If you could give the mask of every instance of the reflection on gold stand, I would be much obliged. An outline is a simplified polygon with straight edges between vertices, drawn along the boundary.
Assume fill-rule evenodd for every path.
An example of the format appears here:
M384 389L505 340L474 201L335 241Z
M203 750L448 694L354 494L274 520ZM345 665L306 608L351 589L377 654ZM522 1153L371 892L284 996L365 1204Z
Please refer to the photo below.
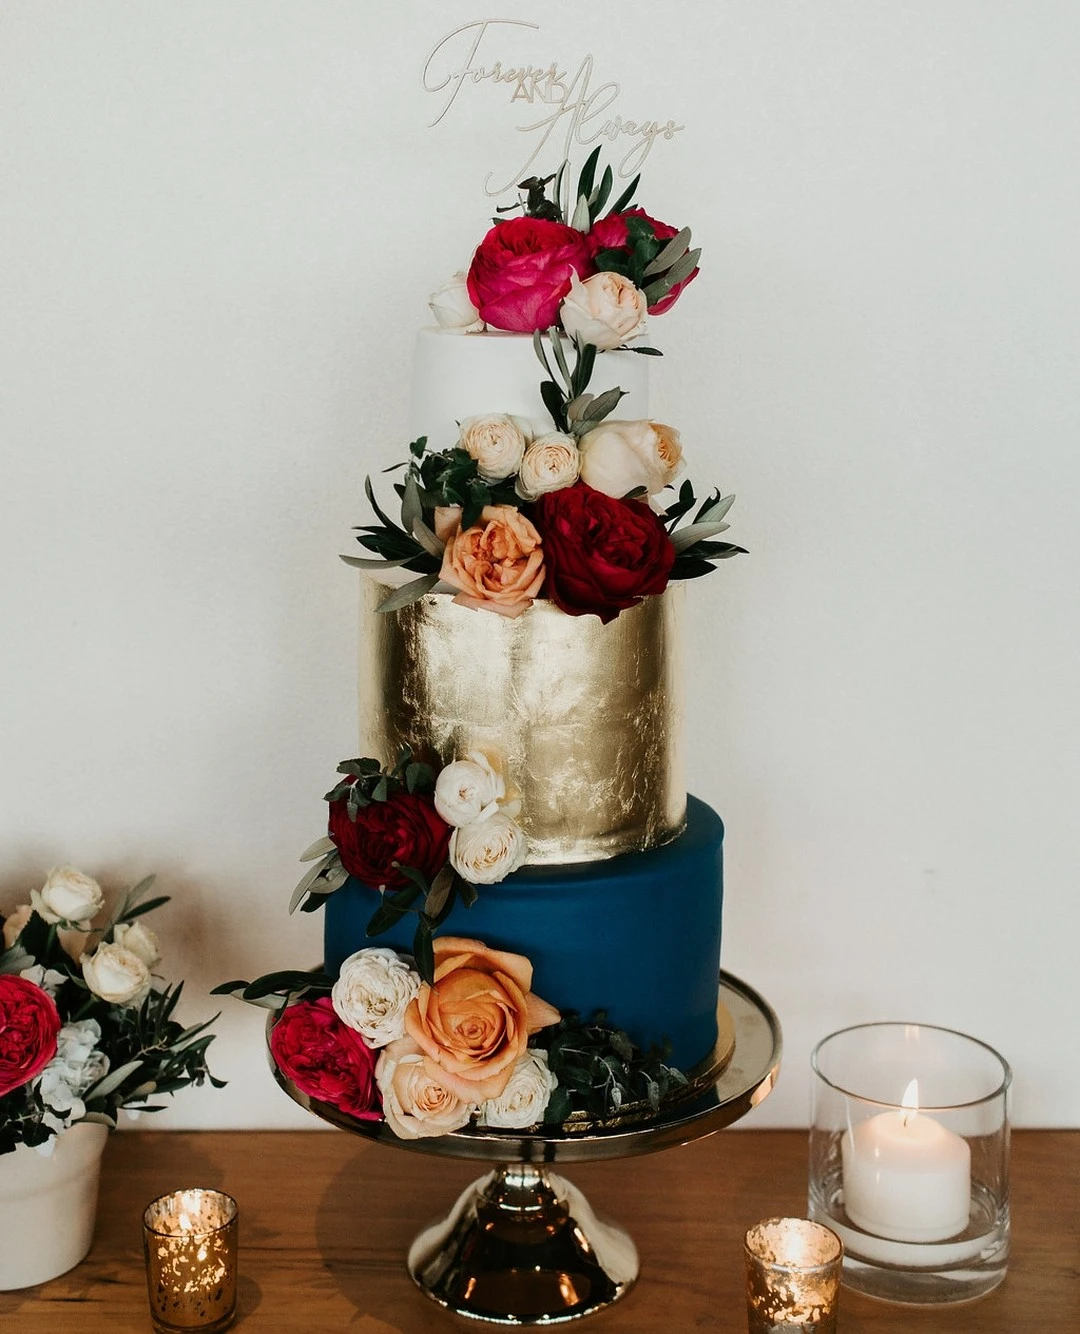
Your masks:
M504 1326L543 1326L571 1321L609 1306L628 1291L638 1274L637 1251L625 1230L597 1217L580 1191L548 1166L557 1162L585 1162L634 1156L685 1144L712 1134L737 1121L769 1094L778 1074L782 1045L779 1022L767 1002L740 980L722 972L718 997L730 1023L721 1027L719 1074L696 1096L665 1104L655 1116L627 1124L572 1130L511 1131L474 1127L438 1138L400 1141L383 1122L363 1122L302 1093L272 1065L277 1081L294 1100L324 1120L364 1137L415 1152L486 1161L496 1166L463 1193L448 1216L421 1232L408 1252L409 1271L423 1293L455 1315Z

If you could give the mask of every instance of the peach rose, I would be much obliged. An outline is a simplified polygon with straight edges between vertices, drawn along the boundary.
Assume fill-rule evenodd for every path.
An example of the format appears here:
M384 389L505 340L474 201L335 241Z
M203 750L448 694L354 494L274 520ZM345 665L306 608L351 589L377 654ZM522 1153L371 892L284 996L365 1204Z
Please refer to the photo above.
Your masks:
M655 421L608 419L583 436L579 442L581 479L594 489L618 499L643 486L650 495L654 495L673 482L683 467L683 457L679 432L673 428Z
M426 1059L417 1044L405 1036L387 1045L379 1056L375 1077L382 1096L383 1116L397 1138L410 1140L444 1135L463 1128L472 1117L476 1107L447 1090L440 1074L434 1078L425 1066Z
M643 332L646 323L647 299L628 277L615 272L603 271L581 281L575 274L571 281L571 287L560 308L560 318L566 332L580 342L592 344L601 350L613 349Z
M532 993L532 964L523 956L491 949L479 941L455 937L438 937L433 943L435 966L433 986L425 982L405 1013L405 1030L424 1053L426 1071L448 1091L471 1105L501 1096L533 1033L560 1020L559 1011Z
M445 510L436 514L437 533L446 541L440 578L460 591L453 601L467 607L494 611L513 618L525 611L539 593L544 576L540 536L533 524L512 505L484 506L479 524L463 531L458 513L456 529L449 529Z

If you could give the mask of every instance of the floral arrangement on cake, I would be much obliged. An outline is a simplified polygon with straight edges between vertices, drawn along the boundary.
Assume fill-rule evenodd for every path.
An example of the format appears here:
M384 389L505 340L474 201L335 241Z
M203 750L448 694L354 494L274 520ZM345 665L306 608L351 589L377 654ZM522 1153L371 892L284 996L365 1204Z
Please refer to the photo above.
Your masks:
M106 914L105 896L97 881L68 865L51 870L42 885L3 919L3 949L0 953L0 1155L25 1144L49 1152L53 1138L78 1121L91 1121L115 1127L119 1110L160 1111L150 1100L208 1080L215 1087L225 1086L208 1072L206 1057L212 1019L185 1029L173 1017L184 984L166 985L153 972L162 957L156 935L143 923L143 916L168 901L167 897L145 898L155 879L149 876L123 895L111 914Z
M233 981L214 989L272 1009L278 1014L270 1033L270 1051L279 1071L303 1093L362 1121L384 1121L398 1138L407 1140L444 1135L474 1124L481 1129L516 1129L564 1123L576 1110L601 1120L636 1102L655 1110L666 1093L687 1083L684 1074L664 1064L662 1052L636 1050L625 1033L607 1027L601 1014L587 1023L559 1011L532 991L532 964L524 956L490 948L479 940L447 936L435 939L432 980L423 980L409 956L379 946L358 951L343 962L337 980L320 973L275 973L249 983Z
M647 317L667 312L698 273L699 249L689 249L691 235L630 206L638 178L604 214L613 185L610 167L595 184L598 149L582 169L569 222L559 202L565 175L525 180L522 217L498 218L477 249L471 266L432 296L432 310L441 329L468 335L492 328L530 334L542 370L540 394L551 419L551 428L497 410L461 421L450 447L432 451L425 436L410 443L404 480L394 486L400 502L400 523L379 507L369 478L364 485L377 522L360 526L357 540L372 556L341 558L362 569L402 568L419 576L388 595L379 610L393 611L435 590L453 591L458 604L514 618L540 597L570 615L596 614L605 623L646 596L662 593L670 580L700 577L743 549L718 538L735 497L714 490L700 504L689 479L667 499L685 465L679 432L664 423L611 417L625 393L616 385L589 392L601 352L618 348L657 356L657 350L629 342L643 334Z
M384 769L377 760L367 757L343 761L337 771L345 777L323 798L329 803L328 832L305 851L300 861L314 863L295 889L289 909L315 910L351 876L379 893L379 904L366 930L369 938L383 933L410 912L418 917L413 949L419 971L429 984L434 976L433 936L460 897L467 908L477 899L476 885L495 884L524 863L528 843L515 818L520 812L520 799L487 755L477 750L436 770L405 748L392 769Z

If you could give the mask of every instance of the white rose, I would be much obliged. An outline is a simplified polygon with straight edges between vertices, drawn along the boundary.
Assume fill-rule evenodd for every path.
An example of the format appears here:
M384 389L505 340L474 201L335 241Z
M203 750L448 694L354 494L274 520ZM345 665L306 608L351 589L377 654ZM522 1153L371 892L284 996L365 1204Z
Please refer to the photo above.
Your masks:
M542 1121L548 1102L558 1083L548 1064L548 1053L541 1050L527 1049L517 1063L505 1088L498 1098L488 1100L480 1105L479 1124L493 1127L513 1129L523 1129Z
M341 1021L359 1033L371 1048L383 1047L404 1036L404 1012L420 988L420 976L393 949L379 947L360 950L342 962L338 978L332 989L332 1005Z
M527 852L527 841L522 830L510 816L502 812L495 812L454 830L449 842L449 859L454 868L468 881L475 884L492 884L500 881L522 864Z
M375 1077L382 1096L384 1117L391 1130L402 1140L440 1136L462 1128L470 1119L476 1108L448 1091L427 1070L423 1053L413 1039L405 1037L384 1048L377 1063Z
M460 423L459 445L477 462L479 476L488 482L502 480L516 473L521 463L525 448L531 437L531 428L526 420L506 414L490 414L468 417Z
M33 906L44 920L51 925L61 922L85 922L93 918L104 906L104 896L97 882L69 865L50 870L42 889L30 892Z
M84 979L91 992L108 1003L132 1007L140 1005L149 992L151 985L150 971L143 959L131 950L118 944L100 944L92 954L83 956L82 965Z
M650 496L655 494L671 483L682 469L683 455L678 431L664 424L643 420L616 420L605 421L582 437L579 443L581 458L580 478L596 490L617 498L644 486Z
M475 821L489 805L505 797L505 782L481 751L469 752L467 758L449 763L440 772L435 784L434 801L437 812L451 826L458 827Z
M160 945L156 934L139 920L133 922L123 923L116 926L113 933L115 944L129 950L140 958L149 970L161 961Z
M540 495L570 486L579 479L580 459L577 445L573 437L556 431L537 437L525 451L515 486L516 493L524 500L534 500Z
M612 349L643 332L646 323L647 301L645 295L628 277L614 272L600 272L583 281L574 273L571 279L571 287L560 308L560 320L566 332L580 341L592 344L601 350Z
M467 288L467 276L464 271L458 271L430 296L428 305L441 331L457 334L469 334L485 331L485 325L469 296Z

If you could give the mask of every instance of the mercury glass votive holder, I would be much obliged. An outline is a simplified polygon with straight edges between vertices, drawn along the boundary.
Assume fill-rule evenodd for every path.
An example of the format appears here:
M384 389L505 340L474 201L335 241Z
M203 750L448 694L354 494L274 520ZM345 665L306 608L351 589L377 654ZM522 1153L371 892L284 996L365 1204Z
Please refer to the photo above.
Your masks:
M210 1334L227 1329L236 1317L238 1211L235 1199L217 1190L194 1188L163 1195L147 1206L142 1220L148 1295L152 1325L159 1334L178 1334L179 1330Z
M833 1229L844 1242L844 1284L869 1295L901 1304L942 1304L972 1300L992 1290L1005 1278L1009 1247L1009 1096L1012 1072L1004 1059L984 1042L949 1029L914 1023L870 1023L846 1029L824 1038L813 1051L812 1109L809 1154L809 1215Z
M816 1222L793 1218L777 1218L761 1221L747 1231L744 1243L746 1270L748 1334L836 1334L843 1245L832 1230Z

